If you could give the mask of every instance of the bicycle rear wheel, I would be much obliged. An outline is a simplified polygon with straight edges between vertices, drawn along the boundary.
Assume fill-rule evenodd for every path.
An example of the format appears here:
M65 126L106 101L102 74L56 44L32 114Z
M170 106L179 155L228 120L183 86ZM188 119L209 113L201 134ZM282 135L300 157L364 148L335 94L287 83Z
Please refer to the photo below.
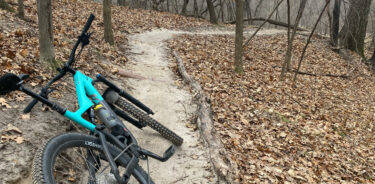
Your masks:
M102 184L113 184L117 183L113 175L111 174L109 165L105 159L103 149L98 138L93 136L77 133L67 133L55 137L51 139L40 149L37 152L34 158L32 176L33 184L47 183L50 184ZM138 165L133 172L131 182L136 182L144 184L153 182L146 172ZM119 167L120 172L124 172L130 159L128 155L124 154L115 161ZM107 143L110 152L114 158L121 153L121 150L109 143Z

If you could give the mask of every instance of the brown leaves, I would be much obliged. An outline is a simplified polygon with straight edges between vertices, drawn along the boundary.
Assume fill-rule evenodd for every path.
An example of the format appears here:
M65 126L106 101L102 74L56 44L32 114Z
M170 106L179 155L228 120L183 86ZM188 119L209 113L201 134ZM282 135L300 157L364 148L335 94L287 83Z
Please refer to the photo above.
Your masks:
M22 144L24 142L24 138L22 136L22 131L13 125L12 124L8 124L6 129L1 133L1 140L2 144L4 142L14 141L18 144Z
M6 101L4 98L0 98L0 107L11 108L11 107Z

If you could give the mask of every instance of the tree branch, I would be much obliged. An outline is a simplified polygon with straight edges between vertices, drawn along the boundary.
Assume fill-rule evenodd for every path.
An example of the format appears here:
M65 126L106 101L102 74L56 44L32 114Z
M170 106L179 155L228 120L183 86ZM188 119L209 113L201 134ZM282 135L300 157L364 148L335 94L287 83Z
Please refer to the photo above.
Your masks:
M257 33L265 24L269 19L270 21L270 17L271 18L273 14L284 0L280 0L273 10L268 17L257 29L252 35L245 43L243 46L244 47L246 46Z

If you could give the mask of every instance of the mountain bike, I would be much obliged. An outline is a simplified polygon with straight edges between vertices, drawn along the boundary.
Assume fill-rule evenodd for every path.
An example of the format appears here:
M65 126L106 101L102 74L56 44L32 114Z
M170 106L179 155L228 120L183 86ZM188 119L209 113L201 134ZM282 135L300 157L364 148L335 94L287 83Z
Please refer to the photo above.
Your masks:
M136 139L123 123L120 117L137 127L142 128L148 125L177 146L182 145L183 139L148 115L153 114L151 109L111 82L101 75L97 75L95 79L90 78L72 67L75 60L81 53L84 47L89 44L91 33L87 32L96 16L91 14L71 52L69 59L62 68L58 69L59 73L44 86L39 94L35 93L23 85L24 81L29 75L16 75L12 73L8 73L0 77L0 96L15 90L21 91L34 98L32 102L25 108L24 113L29 113L37 102L41 102L64 116L88 130L89 134L77 133L65 133L50 139L36 152L33 163L32 176L33 183L83 183L87 184L104 183L127 183L134 180L140 183L153 183L149 173L139 166L139 160L147 160L147 166L149 157L164 162L168 160L175 152L175 146L170 146L162 157L138 146ZM79 108L73 112L49 100L48 95L53 92L51 85L66 75L68 73L73 75ZM101 96L94 86L98 82L102 82L108 87ZM80 44L81 48L76 57L76 51ZM81 116L87 114L86 119Z

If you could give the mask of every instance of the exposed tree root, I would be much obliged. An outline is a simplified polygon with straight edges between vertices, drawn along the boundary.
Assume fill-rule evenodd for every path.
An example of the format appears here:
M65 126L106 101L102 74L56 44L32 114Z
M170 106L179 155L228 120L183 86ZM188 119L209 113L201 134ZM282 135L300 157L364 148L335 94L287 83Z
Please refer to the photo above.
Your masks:
M209 157L215 171L218 177L219 183L238 183L234 177L236 173L237 168L236 164L227 159L230 156L226 152L222 143L219 139L214 127L213 123L211 107L209 103L209 99L205 96L203 90L198 82L193 79L186 71L182 59L176 51L173 51L173 54L177 61L178 67L178 71L182 77L183 81L189 84L194 94L194 99L198 105L197 114L197 124L199 128L202 137L206 145L209 149Z

